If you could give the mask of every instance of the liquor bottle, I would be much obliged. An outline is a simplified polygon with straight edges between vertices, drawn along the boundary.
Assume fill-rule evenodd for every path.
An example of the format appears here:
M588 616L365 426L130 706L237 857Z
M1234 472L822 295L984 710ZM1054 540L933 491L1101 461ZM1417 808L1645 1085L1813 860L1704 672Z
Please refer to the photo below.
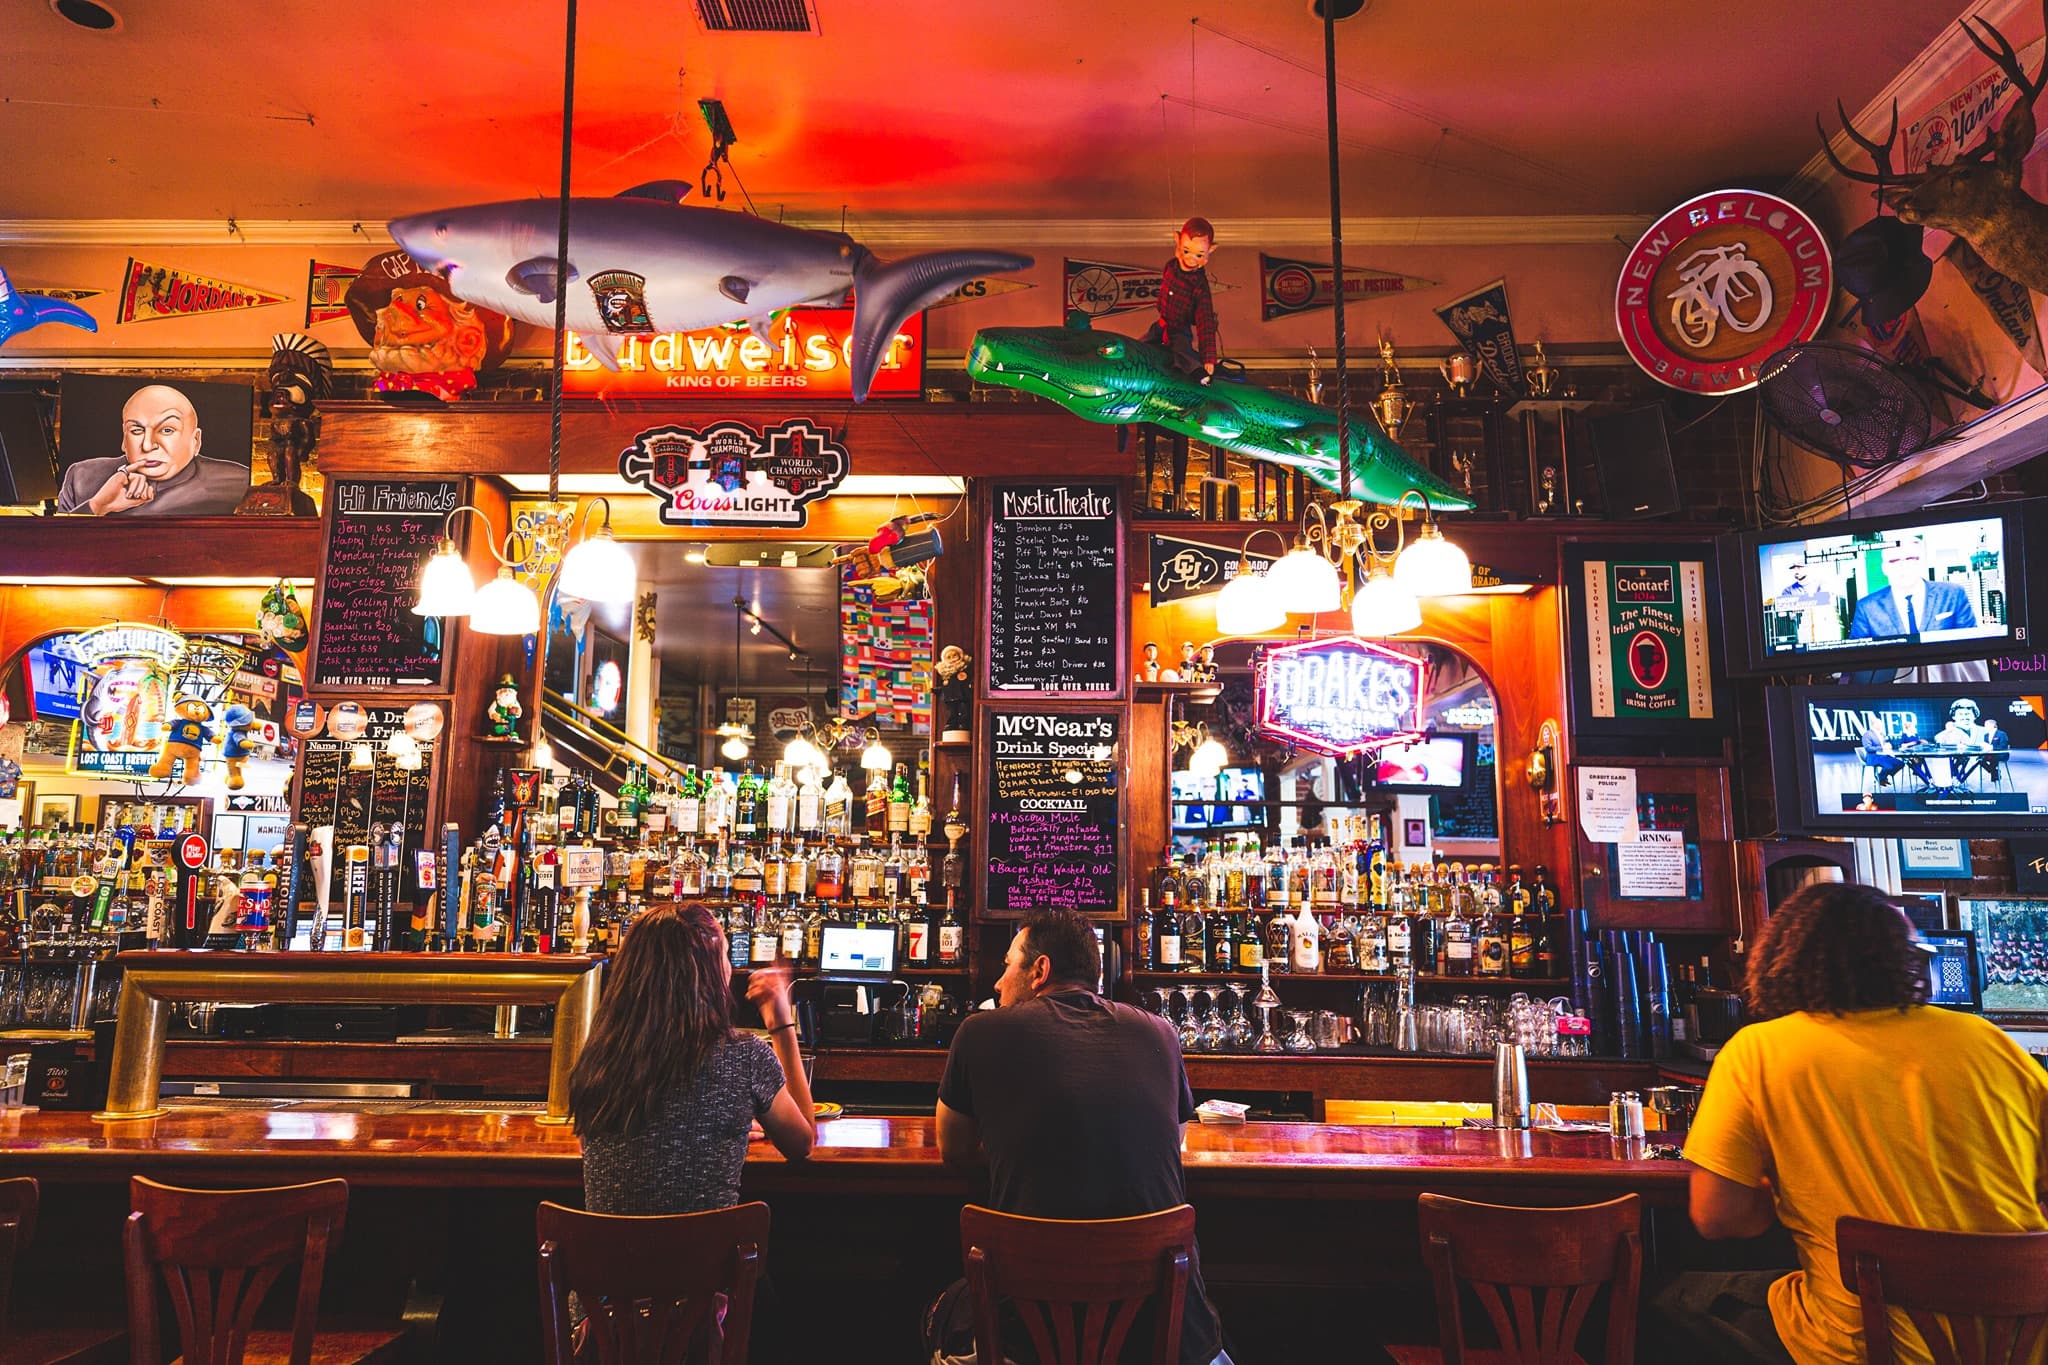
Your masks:
M803 958L806 934L804 919L795 905L785 906L780 923L780 957L785 966L796 967Z
M641 804L639 765L635 762L629 762L625 776L620 785L613 815L613 822L620 838L631 841L637 839L640 828Z
M1287 973L1293 971L1291 948L1293 921L1286 911L1274 911L1265 919L1264 927L1265 943L1263 957L1274 972Z
M757 837L760 825L760 786L751 761L739 777L735 794L733 829L735 837L743 842Z
M1507 974L1509 950L1509 944L1498 914L1491 907L1483 905L1474 932L1477 976L1499 979Z
M822 907L814 902L809 914L805 918L804 941L801 963L805 966L815 968L820 964L822 953L822 932L826 917Z
M927 789L927 782L929 771L929 759L927 754L919 753L915 800L908 815L908 833L913 840L920 844L928 843L933 826L933 812Z
M1323 947L1321 969L1328 974L1351 974L1359 971L1358 942L1361 931L1358 916L1353 913L1334 917L1321 927Z
M865 831L871 838L878 839L888 831L889 784L887 773L882 770L869 771L864 797L865 817Z
M1149 887L1140 889L1141 901L1140 909L1133 923L1133 940L1134 958L1139 970L1157 970L1154 937L1155 928L1151 903L1151 893Z
M1396 972L1410 970L1416 965L1413 944L1413 923L1409 912L1407 888L1397 880L1391 885L1389 907L1385 922L1385 935L1388 958L1391 969Z
M671 862L671 881L673 897L678 900L696 900L704 894L704 880L705 862L703 856L693 843L685 841L678 844Z
M820 784L818 770L806 767L799 776L796 801L796 828L799 835L807 839L817 839L825 833L825 808L824 789Z
M1443 923L1443 974L1448 977L1469 977L1475 974L1475 940L1474 925L1466 916L1457 898L1453 896Z
M965 957L964 930L957 916L955 893L949 888L944 916L940 924L938 935L938 962L941 967L956 968L963 965Z
M731 891L733 895L747 899L758 899L763 895L765 886L765 870L758 851L750 845L742 845L732 850L734 865L731 881Z
M727 907L727 928L730 964L736 969L746 969L752 960L752 934L751 923L743 903L736 901Z
M1542 864L1534 868L1535 887L1532 897L1532 911L1537 923L1537 968L1539 976L1554 979L1577 975L1581 967L1571 958L1568 928L1557 920L1558 908L1555 895L1547 883L1547 870ZM1582 1010L1585 1002L1579 1002Z
M907 864L902 851L897 842L897 835L892 833L887 854L883 862L882 877L883 897L893 912L908 898Z
M798 837L785 859L785 895L790 902L795 903L806 899L811 895L815 882L814 858L806 849L804 840Z
M796 786L790 777L787 764L778 763L766 785L763 803L764 831L771 836L779 836L794 832Z
M851 836L852 830L853 793L843 774L834 771L824 790L825 816L825 833L828 838L843 840Z
M839 902L843 893L843 857L836 846L827 844L818 851L814 865L814 893L818 900L829 904Z
M907 966L922 968L931 966L935 936L927 907L916 906L907 910L903 920L903 954Z
M771 842L767 853L762 861L763 873L762 893L769 900L779 904L785 899L787 892L787 864L779 835L771 835Z
M1296 974L1320 974L1324 969L1322 928L1316 917L1305 907L1299 912L1289 928L1291 971Z
M911 899L923 903L928 899L927 889L930 877L929 851L923 843L914 843L905 851L907 896Z
M771 917L765 902L756 901L753 906L753 915L750 965L757 968L775 966L779 960L782 941L778 925Z
M1268 963L1268 939L1257 922L1237 923L1238 918L1220 911L1235 941L1236 970L1246 973L1258 973ZM1285 960L1284 950L1279 956L1281 963ZM1282 926L1283 944L1285 930ZM1274 919L1282 919L1277 913Z
M1383 914L1369 913L1361 917L1354 939L1359 972L1367 974L1385 974L1391 970L1388 945L1388 920Z
M1172 901L1168 900L1157 909L1151 932L1152 956L1148 965L1152 971L1180 971L1184 965L1182 927L1181 918Z
M889 833L894 836L907 834L913 801L908 776L907 765L897 762L887 797L886 826Z
M847 899L857 905L865 905L873 902L877 897L879 889L880 865L871 850L856 842L847 856Z
M555 836L557 842L565 845L577 842L577 810L576 791L577 777L572 774L565 783L558 785L555 800Z
M1208 946L1209 960L1208 970L1217 973L1230 973L1235 969L1240 950L1237 942L1238 934L1230 917L1219 909L1205 916L1205 938Z
M1526 897L1518 901L1510 897L1508 903L1507 954L1508 975L1518 978L1529 978L1538 975L1535 918L1530 912Z

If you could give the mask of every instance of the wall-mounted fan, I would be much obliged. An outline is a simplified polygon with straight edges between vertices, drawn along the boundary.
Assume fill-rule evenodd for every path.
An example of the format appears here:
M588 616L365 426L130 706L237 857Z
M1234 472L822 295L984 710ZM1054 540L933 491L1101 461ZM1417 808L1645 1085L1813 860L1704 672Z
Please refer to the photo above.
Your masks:
M1827 458L1863 469L1882 467L1924 448L1934 438L1936 415L1928 393L1929 385L1983 409L1992 402L1937 361L1925 361L1909 368L1856 346L1827 342L1809 342L1782 349L1760 366L1758 392L1765 420L1784 437Z

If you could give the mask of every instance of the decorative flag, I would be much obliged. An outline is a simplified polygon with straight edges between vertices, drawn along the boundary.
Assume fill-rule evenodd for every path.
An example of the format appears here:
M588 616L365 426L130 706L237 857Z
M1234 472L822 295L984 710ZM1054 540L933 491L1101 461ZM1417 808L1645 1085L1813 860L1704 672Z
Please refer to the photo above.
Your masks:
M1477 289L1434 311L1464 347L1478 360L1491 380L1504 395L1524 396L1529 390L1513 332L1504 278Z
M188 317L275 305L287 301L284 296L170 267L154 265L131 258L127 264L117 321L121 323Z
M360 267L326 264L315 260L310 263L306 299L306 327L318 324L350 317L346 302L347 291L360 272Z
M1063 263L1065 313L1079 312L1092 319L1129 312L1156 309L1162 266L1141 267L1068 258Z
M2048 375L2048 358L2044 358L2043 344L2031 291L1988 265L1963 237L1956 236L1943 254L1958 270L1999 327L2019 351L2023 360L2038 374Z
M1149 601L1154 606L1220 590L1236 571L1240 551L1224 546L1154 534L1148 537ZM1264 573L1276 557L1255 552L1243 552L1254 573Z
M36 294L47 298L74 303L79 303L100 296L106 291L94 288L25 284L18 286L21 292Z
M999 277L978 277L962 284L928 305L926 309L935 309L972 302L1002 294L1035 288L1035 284Z
M1334 306L1335 298L1333 266L1327 264L1260 254L1262 321ZM1344 296L1347 303L1370 301L1380 296L1403 293L1436 286L1436 281L1366 267L1346 266Z

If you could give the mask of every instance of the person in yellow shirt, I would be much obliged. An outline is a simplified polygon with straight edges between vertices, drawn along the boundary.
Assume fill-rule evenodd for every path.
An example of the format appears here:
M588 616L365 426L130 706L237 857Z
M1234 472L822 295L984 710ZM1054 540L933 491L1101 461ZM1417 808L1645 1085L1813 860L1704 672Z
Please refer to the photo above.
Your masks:
M2010 1038L1983 1018L1926 1005L1926 955L1900 909L1873 887L1834 882L1806 887L1775 912L1751 948L1746 993L1754 1022L1737 1033L1717 1057L1684 1151L1692 1164L1689 1211L1707 1239L1755 1237L1782 1221L1796 1248L1801 1269L1791 1273L1685 1274L1657 1295L1646 1311L1646 1340L1671 1339L1670 1360L1795 1362L1799 1365L1859 1365L1864 1361L1859 1300L1839 1277L1834 1229L1844 1214L1931 1230L2010 1234L2048 1230L2041 1205L2048 1073ZM1902 1313L1892 1311L1898 1361L1925 1365L1932 1358Z

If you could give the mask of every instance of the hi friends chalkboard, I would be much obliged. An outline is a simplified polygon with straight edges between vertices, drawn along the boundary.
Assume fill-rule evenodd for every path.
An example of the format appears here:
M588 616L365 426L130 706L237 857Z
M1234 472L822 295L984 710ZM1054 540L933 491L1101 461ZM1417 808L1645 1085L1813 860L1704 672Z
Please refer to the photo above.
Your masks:
M445 623L412 614L421 568L439 545L444 518L461 500L461 481L339 480L329 483L327 537L318 586L312 685L317 688L358 687L445 690Z
M988 691L992 696L1041 697L1073 695L1122 696L1124 598L1121 559L1120 486L1112 483L1045 483L994 487L988 541L988 613L986 648Z
M1097 916L1119 912L1121 792L1120 711L1030 711L989 708L985 729L987 838L982 906L991 915L1016 914L1036 909L1059 908Z

